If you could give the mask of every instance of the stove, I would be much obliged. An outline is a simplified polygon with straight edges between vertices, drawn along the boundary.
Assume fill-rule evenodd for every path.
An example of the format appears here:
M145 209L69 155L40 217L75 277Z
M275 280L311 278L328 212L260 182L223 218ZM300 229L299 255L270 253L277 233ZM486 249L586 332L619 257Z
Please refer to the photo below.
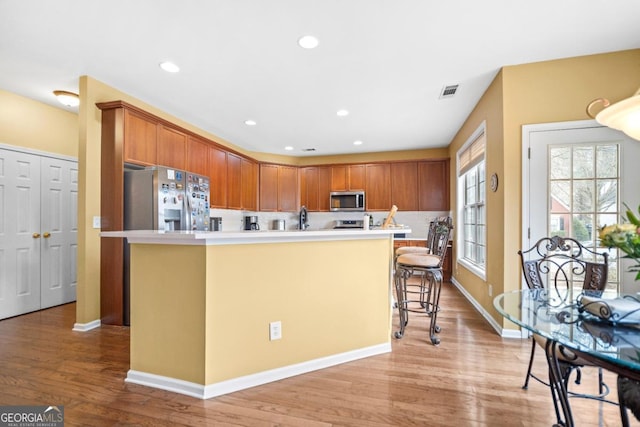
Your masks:
M364 228L364 221L362 220L336 220L335 223L334 229L360 229Z

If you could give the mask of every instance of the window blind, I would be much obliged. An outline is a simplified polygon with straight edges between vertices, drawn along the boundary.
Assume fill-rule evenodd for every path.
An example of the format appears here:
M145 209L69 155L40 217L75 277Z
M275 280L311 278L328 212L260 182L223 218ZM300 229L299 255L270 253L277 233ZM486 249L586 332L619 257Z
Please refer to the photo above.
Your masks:
M468 171L474 166L481 162L484 159L486 140L484 132L470 144L458 155L459 163L459 176L462 175Z

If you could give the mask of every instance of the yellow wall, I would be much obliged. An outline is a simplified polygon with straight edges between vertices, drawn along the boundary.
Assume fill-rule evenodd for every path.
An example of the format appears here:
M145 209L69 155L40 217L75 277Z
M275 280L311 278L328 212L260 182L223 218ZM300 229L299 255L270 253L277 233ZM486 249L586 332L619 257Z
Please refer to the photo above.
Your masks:
M387 344L391 341L391 312L390 289L392 240L385 236L376 239L208 246L132 244L131 283L131 369L206 385L356 350ZM282 321L282 340L269 341L269 322Z
M2 90L0 90L0 143L74 157L78 157L78 115L73 113Z
M454 276L481 304L497 321L508 327L513 327L512 323L504 321L493 309L492 298L488 296L488 283L493 284L493 295L520 288L520 268L517 253L521 246L522 211L521 164L522 125L588 119L585 109L590 101L599 97L605 97L615 102L632 95L640 84L640 49L504 67L467 120L451 144L449 153L454 160L457 150L482 120L487 120L487 176L496 171L500 178L500 188L496 194L489 193L487 197L488 222L487 263L487 282L482 281L459 265L454 268ZM454 183L452 187L452 206L455 206L456 191Z

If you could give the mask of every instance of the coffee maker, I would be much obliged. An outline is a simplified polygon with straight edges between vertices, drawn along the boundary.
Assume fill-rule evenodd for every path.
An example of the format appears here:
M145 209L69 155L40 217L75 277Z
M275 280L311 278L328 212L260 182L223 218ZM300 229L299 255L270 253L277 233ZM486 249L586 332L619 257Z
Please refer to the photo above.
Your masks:
M258 217L256 216L245 216L244 219L244 230L259 230Z

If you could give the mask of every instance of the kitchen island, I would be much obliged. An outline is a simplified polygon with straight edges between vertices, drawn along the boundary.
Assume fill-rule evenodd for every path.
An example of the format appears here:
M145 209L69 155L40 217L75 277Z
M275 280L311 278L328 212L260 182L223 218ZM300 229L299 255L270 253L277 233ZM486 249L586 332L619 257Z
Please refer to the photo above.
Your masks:
M204 399L369 356L390 352L392 306L391 287L394 230L370 230L262 231L228 232L174 232L140 231L102 232L101 237L126 237L131 245L131 296L130 367L126 381L185 394ZM273 337L273 326L282 334L280 340Z

